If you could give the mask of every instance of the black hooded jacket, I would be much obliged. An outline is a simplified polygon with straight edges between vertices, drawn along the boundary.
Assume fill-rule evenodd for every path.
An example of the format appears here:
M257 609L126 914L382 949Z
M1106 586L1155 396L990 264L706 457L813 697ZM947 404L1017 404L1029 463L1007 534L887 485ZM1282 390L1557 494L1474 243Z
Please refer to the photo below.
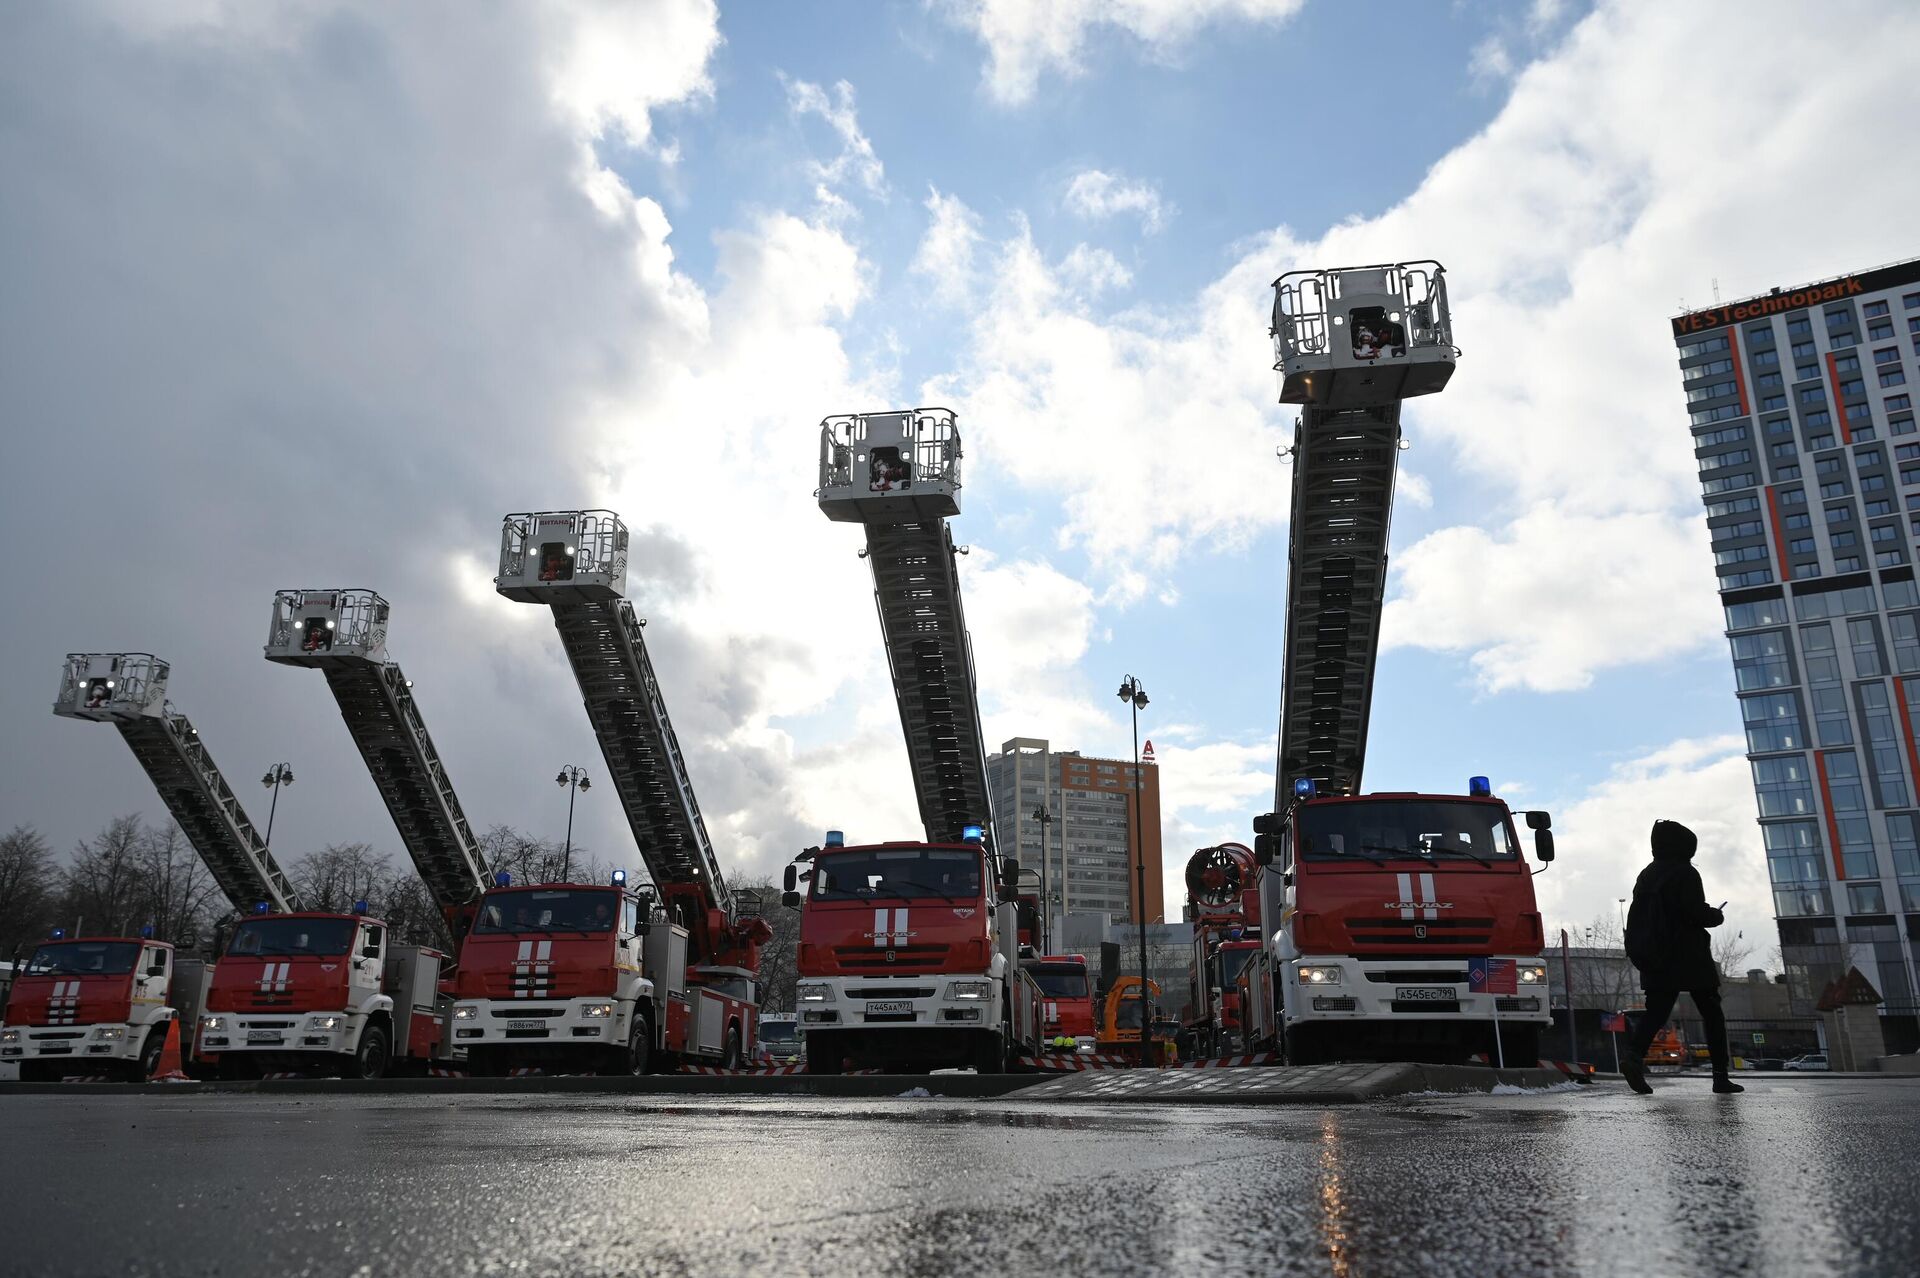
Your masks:
M1702 882L1692 863L1698 840L1691 830L1676 822L1661 820L1654 823L1651 836L1652 861L1637 878L1628 923L1627 951L1641 973L1642 987L1686 990L1718 988L1719 972L1712 956L1708 929L1725 921L1720 911L1706 902Z

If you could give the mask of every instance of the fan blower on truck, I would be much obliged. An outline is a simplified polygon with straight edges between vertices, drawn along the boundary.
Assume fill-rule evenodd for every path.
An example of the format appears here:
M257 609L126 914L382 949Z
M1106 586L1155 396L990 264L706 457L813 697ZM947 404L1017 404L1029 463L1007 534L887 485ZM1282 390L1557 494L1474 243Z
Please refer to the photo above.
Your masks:
M1244 1048L1243 995L1239 980L1243 969L1260 948L1260 908L1254 852L1237 842L1196 850L1184 871L1194 935L1189 975L1192 1010L1187 1025L1201 1057L1238 1051Z

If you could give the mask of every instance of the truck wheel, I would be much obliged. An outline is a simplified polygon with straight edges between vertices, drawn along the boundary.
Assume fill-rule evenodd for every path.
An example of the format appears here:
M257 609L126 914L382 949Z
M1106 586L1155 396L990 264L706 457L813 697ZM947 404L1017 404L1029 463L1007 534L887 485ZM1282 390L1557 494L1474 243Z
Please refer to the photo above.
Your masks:
M742 1049L740 1032L736 1025L728 1030L726 1041L721 1062L721 1069L739 1069L742 1064Z
M1304 1027L1293 1027L1284 1031L1284 1060L1287 1065L1312 1065L1321 1063L1324 1056L1321 1046L1306 1031Z
M129 1067L129 1082L146 1082L154 1076L164 1049L168 1028L164 1022L149 1029L138 1057Z
M805 1067L807 1074L817 1076L830 1076L842 1074L843 1049L829 1035L817 1034L810 1036L807 1046Z
M651 1065L652 1037L649 1023L644 1016L636 1014L633 1019L633 1026L627 1046L620 1056L619 1068L614 1072L630 1076L641 1076L649 1073Z
M370 1023L363 1031L346 1076L362 1080L373 1080L381 1078L386 1072L389 1064L389 1047L385 1026Z
M984 1036L976 1046L973 1063L976 1073L983 1075L1004 1073L1006 1066L1006 1053L1003 1039L998 1034Z

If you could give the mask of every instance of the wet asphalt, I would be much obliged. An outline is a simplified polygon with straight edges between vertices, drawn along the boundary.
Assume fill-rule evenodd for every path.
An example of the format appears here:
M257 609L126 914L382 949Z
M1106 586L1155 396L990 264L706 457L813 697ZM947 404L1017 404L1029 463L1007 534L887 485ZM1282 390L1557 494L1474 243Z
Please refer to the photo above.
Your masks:
M1055 1106L1020 1100L502 1096L13 1096L0 1101L0 1271L11 1274L926 1275L1218 1273L1368 1275L1672 1274L1913 1275L1920 1252L1920 1081L1761 1078L1740 1098L1713 1097L1704 1079L1664 1080L1656 1097L1636 1098L1618 1084L1530 1095L1407 1098L1362 1106L1238 1108Z

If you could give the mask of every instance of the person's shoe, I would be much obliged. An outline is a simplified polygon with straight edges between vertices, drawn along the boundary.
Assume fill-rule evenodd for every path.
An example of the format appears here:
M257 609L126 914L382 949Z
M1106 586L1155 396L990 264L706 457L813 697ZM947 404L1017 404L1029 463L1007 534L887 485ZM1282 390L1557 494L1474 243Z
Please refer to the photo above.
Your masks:
M1716 1093L1727 1094L1732 1094L1744 1092L1744 1087L1723 1074L1713 1078L1712 1091Z
M1654 1089L1648 1084L1644 1064L1637 1060L1628 1059L1621 1062L1620 1071L1630 1087L1634 1092L1645 1095L1651 1095Z

